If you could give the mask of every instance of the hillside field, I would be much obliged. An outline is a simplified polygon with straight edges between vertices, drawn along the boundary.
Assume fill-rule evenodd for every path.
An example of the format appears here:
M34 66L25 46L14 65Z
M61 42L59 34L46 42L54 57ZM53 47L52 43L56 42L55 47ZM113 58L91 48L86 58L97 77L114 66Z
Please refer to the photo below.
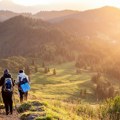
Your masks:
M88 112L95 108L96 108L97 103L96 102L95 96L93 90L94 86L91 80L91 76L95 73L92 73L86 70L84 70L79 74L76 73L75 63L74 62L70 63L66 63L58 65L55 65L49 66L50 70L50 72L46 74L44 72L44 68L39 67L39 71L37 73L33 74L32 73L30 77L31 79L31 90L29 94L29 101L39 101L47 105L46 109L45 107L46 115L50 116L51 119L50 120L81 120L89 118L89 120L93 120L94 118L92 117L91 119L87 114L87 113L81 116L80 113L79 109L84 109L84 107L88 109ZM86 94L85 96L81 96L80 91L82 90L86 90ZM32 111L22 113L21 116L25 116L25 114L34 114L30 112ZM56 70L56 75L53 75L53 71L54 67ZM41 116L40 120L44 120ZM16 97L16 102L17 100L17 95ZM48 119L46 117L45 120L46 120Z
M90 73L90 72L86 70L86 71L84 70L79 74L76 73L75 63L66 63L64 64L59 65L53 66L55 65L48 67L50 68L50 72L46 74L44 72L44 68L40 68L39 70L40 71L35 74L31 75L31 84L32 88L31 90L31 94L37 95L37 97L48 99L68 100L81 100L80 96L80 92L81 90L85 90L87 91L87 95L86 98L81 99L88 102L90 102L94 101L93 85L91 81L91 77L93 73ZM56 75L53 75L53 69L56 68Z
M88 68L86 69L81 69L81 73L76 73L76 71L75 62L69 62L67 63L50 65L44 66L49 68L51 70L47 73L45 73L45 68L40 65L38 67L38 72L30 75L31 89L29 93L29 98L28 102L21 105L19 103L17 88L17 86L16 85L14 104L16 101L16 105L19 106L18 109L24 111L19 114L19 117L23 120L27 120L27 116L37 115L41 117L39 117L34 120L101 120L102 117L98 116L103 113L100 110L100 106L102 102L101 100L99 101L98 102L95 94L95 90L96 86L95 85L92 81L92 77L97 73L91 72ZM55 67L56 71L56 75L53 75L53 71ZM118 86L112 80L111 82L114 86ZM17 76L13 73L13 77Z

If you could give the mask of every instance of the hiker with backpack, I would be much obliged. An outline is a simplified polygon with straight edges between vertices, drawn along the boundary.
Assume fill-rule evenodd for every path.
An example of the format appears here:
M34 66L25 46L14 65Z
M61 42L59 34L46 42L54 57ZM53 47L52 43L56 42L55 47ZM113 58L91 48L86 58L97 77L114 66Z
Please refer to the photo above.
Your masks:
M12 101L13 90L14 82L11 76L11 74L10 74L8 69L7 68L4 72L4 73L0 80L0 86L2 86L2 90L1 93L2 91L2 96L3 102L5 106L6 115L10 114L8 113L12 114L13 112L13 99Z
M19 73L17 77L17 82L20 99L21 104L23 101L24 98L27 102L28 95L28 91L30 90L29 80L28 76L24 73L24 70L19 70Z

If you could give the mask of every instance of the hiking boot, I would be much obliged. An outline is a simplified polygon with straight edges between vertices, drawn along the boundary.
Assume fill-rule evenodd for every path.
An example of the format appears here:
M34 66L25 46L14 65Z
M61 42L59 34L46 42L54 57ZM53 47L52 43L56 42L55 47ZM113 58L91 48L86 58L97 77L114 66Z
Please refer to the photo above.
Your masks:
M6 112L6 115L10 114L8 113L10 112Z
M12 113L14 112L10 112L10 115L14 114Z

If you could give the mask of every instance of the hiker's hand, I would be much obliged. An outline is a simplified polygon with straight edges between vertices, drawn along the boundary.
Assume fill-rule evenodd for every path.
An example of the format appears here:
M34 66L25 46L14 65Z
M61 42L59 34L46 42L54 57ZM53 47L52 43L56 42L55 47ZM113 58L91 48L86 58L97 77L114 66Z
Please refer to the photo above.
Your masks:
M20 84L15 80L14 79L14 84L16 85Z
M16 80L14 80L14 85L16 82Z

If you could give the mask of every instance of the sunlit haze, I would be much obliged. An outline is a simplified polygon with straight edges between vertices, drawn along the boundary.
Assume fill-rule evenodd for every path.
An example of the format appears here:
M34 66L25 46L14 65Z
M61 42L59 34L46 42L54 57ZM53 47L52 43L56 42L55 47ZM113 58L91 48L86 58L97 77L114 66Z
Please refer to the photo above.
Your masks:
M52 4L57 1L51 0L12 0L14 3L26 6L31 6L38 5L42 5L49 4L47 5Z
M32 13L42 10L62 10L66 9L77 10L83 10L96 8L104 6L112 6L120 8L120 0L0 0L0 9L3 10L10 10L18 12L34 12Z

